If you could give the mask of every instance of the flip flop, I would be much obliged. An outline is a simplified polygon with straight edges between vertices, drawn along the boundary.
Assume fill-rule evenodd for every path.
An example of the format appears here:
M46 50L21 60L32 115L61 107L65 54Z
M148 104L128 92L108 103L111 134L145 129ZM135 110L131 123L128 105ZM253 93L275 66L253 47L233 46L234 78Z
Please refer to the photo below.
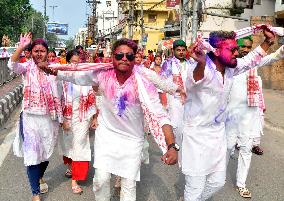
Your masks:
M74 186L72 186L72 192L75 194L79 194L80 196L83 192L82 188L78 185Z
M48 191L48 186L46 182L42 183L40 183L40 193L43 194L47 193Z
M237 187L237 191L238 191L241 197L246 198L251 198L252 196L250 191L246 188L241 187Z

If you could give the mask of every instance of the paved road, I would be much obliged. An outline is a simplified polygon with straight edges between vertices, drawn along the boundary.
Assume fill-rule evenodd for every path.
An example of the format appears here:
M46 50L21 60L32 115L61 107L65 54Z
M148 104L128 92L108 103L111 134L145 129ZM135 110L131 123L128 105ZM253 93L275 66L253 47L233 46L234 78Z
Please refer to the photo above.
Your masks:
M268 112L275 113L269 115L265 130L265 134L262 139L262 146L265 152L264 156L259 156L253 155L252 164L247 183L247 187L252 191L253 198L250 201L284 201L284 151L283 147L284 143L284 130L279 123L284 121L284 119L279 119L284 112L284 109L270 109L275 107L275 102L283 105L284 101L284 95L271 91L266 91ZM182 200L184 180L182 175L178 170L177 166L165 166L160 161L160 153L158 148L155 144L151 142L150 155L150 164L141 166L141 181L137 185L137 201L173 201ZM6 125L0 129L0 201L25 201L30 200L31 195L22 159L14 156L10 147L14 134L15 123L17 118L18 111L16 111ZM55 150L46 173L46 178L50 188L50 192L42 197L44 201L87 200L94 200L94 195L92 191L92 177L94 173L92 168L87 181L81 184L85 190L82 195L73 195L70 189L70 181L64 177L65 168L62 162L57 150ZM223 190L216 195L211 201L240 201L244 200L237 193L234 187L236 169L237 155L230 162L227 175L227 182ZM113 196L111 201L117 201L119 200L112 189ZM277 124L273 124L275 118L277 118Z

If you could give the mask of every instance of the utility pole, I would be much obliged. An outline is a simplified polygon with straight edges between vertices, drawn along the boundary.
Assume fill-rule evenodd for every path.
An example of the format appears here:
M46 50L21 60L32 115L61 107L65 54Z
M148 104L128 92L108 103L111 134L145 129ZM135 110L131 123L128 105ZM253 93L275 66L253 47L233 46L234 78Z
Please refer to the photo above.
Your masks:
M133 38L133 24L134 8L133 1L130 1L129 4L129 14L128 19L129 17L128 30L128 38L131 39Z
M89 3L91 5L92 9L92 16L90 18L90 29L88 34L90 38L91 37L93 42L95 42L95 41L97 37L96 37L98 33L97 20L97 4L101 3L100 1L96 0L91 0L93 1L87 0L86 3Z
M195 40L197 36L198 24L199 19L198 18L198 10L200 2L200 0L193 0L193 9L192 24L192 33L191 42L192 44Z
M103 11L103 36L105 33L104 29L105 31L105 19L104 15L105 13Z
M33 16L31 20L32 22L31 21L32 25L31 30L33 34L34 28L34 19Z
M141 2L141 44L143 47L144 40L143 42L144 36L144 16L143 7L144 3L143 0Z
M181 9L182 18L180 27L181 29L180 31L181 35L181 39L185 41L186 41L186 37L188 29L188 2L190 1L186 0L181 0L181 7L180 11Z
M44 0L44 21L43 19L44 23L43 21L44 25L43 34L43 38L46 39L46 3L47 5L46 0Z

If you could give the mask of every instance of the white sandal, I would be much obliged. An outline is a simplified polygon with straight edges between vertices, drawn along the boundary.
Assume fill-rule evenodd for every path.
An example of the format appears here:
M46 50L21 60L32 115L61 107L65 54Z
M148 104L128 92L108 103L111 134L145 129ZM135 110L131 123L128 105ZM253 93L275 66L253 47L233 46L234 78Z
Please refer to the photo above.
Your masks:
M48 186L46 182L42 183L40 185L40 193L43 194L47 193L48 191Z
M241 197L246 198L251 198L252 197L251 193L247 188L241 187L237 187L237 191L238 191Z

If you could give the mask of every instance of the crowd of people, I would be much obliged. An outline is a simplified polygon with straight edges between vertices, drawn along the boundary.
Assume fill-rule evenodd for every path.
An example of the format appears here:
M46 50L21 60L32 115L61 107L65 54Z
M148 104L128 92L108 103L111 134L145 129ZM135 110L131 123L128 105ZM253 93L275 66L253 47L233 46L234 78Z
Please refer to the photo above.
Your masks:
M33 201L41 201L40 194L48 192L48 186L43 177L57 141L66 169L65 176L71 179L71 189L74 194L81 194L84 188L78 183L87 179L91 154L89 135L89 128L95 129L94 154L94 162L95 174L93 180L93 189L96 201L110 200L110 174L116 175L116 186L120 188L120 201L136 201L136 182L140 180L140 168L142 162L149 163L148 143L147 138L150 133L162 151L161 161L168 165L178 165L185 177L184 201L203 201L209 199L224 186L226 178L226 167L235 148L239 149L239 156L236 187L241 197L250 198L251 193L246 186L246 180L249 170L252 153L263 154L259 146L263 127L263 118L265 107L262 91L261 79L257 74L257 68L271 63L284 57L284 46L268 56L266 52L275 41L275 33L263 25L264 42L252 51L252 37L247 37L236 40L236 32L215 31L210 33L209 42L214 51L205 51L200 45L188 47L182 39L174 40L171 57L166 58L162 53L149 51L147 58L134 41L123 38L115 41L111 48L102 50L99 43L92 56L85 52L82 46L78 46L73 50L60 52L59 58L54 51L49 51L46 41L42 39L33 40L30 33L21 36L19 46L10 59L8 65L10 69L23 76L24 88L23 105L13 149L16 156L24 157L24 163L31 188ZM23 51L26 58L20 58Z

